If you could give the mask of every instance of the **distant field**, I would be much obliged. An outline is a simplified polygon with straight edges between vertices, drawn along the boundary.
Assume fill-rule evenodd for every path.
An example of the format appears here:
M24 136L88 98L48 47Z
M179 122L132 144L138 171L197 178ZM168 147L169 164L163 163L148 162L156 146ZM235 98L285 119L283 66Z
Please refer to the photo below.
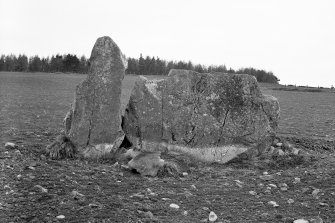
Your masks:
M14 141L18 143L39 143L43 144L49 141L57 134L61 131L63 119L73 100L75 86L87 77L85 75L71 74L26 73L0 72L0 142L1 144L7 141ZM292 92L284 91L278 91L272 90L268 85L261 87L263 92L274 96L278 98L281 106L281 120L279 128L279 133L286 135L293 135L323 138L335 140L335 95L331 93ZM135 79L135 76L126 76L123 82L122 103L123 108L126 104Z

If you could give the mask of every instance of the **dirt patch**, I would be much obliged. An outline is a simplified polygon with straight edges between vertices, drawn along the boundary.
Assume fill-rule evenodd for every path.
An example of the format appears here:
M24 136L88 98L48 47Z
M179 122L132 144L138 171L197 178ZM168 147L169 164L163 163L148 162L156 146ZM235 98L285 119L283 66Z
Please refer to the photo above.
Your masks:
M166 154L164 158L176 163L180 166L184 175L150 178L146 178L132 172L119 165L113 165L109 163L98 163L81 160L71 160L57 161L46 159L38 153L39 147L34 148L21 145L18 150L1 150L1 192L0 217L5 222L184 222L206 222L212 210L218 217L218 222L291 222L295 219L303 218L310 219L319 216L326 222L335 222L335 216L335 158L332 152L334 147L330 150L321 150L316 151L312 148L304 148L305 152L315 156L316 160L308 165L297 165L282 169L281 167L265 169L250 165L246 167L242 162L228 165L196 163L187 157L181 157ZM280 206L274 207L269 201L274 201ZM169 206L177 203L178 209ZM268 172L265 178L264 171Z

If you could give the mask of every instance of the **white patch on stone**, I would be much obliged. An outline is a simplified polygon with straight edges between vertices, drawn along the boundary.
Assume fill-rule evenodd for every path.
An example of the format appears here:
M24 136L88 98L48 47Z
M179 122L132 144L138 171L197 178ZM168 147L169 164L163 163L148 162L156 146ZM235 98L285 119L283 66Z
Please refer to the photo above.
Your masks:
M157 84L162 81L164 80L162 79L148 80L147 78L145 85L148 90L157 100L161 100L162 98L162 97L161 93L157 90L158 86Z
M87 147L83 152L83 156L86 158L99 158L110 153L114 147L114 144L97 144L99 145L91 146Z

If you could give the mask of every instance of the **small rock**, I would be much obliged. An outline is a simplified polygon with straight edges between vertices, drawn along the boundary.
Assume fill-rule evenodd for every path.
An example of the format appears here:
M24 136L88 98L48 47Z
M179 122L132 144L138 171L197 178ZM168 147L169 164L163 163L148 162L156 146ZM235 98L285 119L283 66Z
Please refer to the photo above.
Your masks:
M274 207L279 207L279 205L274 201L269 201L268 204L273 206Z
M300 152L300 150L296 148L294 148L293 147L292 152L294 155L298 155Z
M179 209L179 205L173 203L169 205L170 208Z
M215 222L217 219L218 218L216 214L212 211L209 213L209 221L211 222Z
M286 187L281 187L280 190L283 191L287 191L289 189Z
M271 190L273 188L269 187L266 187L267 190Z
M309 223L309 221L302 219L297 219L296 221L295 219L293 223Z
M5 149L16 149L19 147L14 143L10 142L6 142L5 145Z
M269 184L270 187L276 188L278 187L274 184Z
M285 152L281 149L279 149L276 151L278 156L284 156L285 154Z
M22 179L22 175L20 174L18 175L17 176L18 181L19 180Z
M265 190L264 193L271 194L271 190Z
M15 150L15 154L18 156L21 156L23 154L19 151L21 150Z
M254 195L254 196L258 194L254 191L249 191L249 194Z
M152 212L150 211L146 211L148 212L143 212L143 215L145 218L154 219L154 216Z
M100 206L97 204L91 203L90 202L89 207L94 208L98 208Z
M184 211L183 214L185 216L189 215L188 214L188 211Z
M320 189L314 189L312 193L312 196L317 196L320 191Z
M59 215L55 218L60 219L64 219L66 217L63 215Z
M40 157L41 160L45 161L46 160L46 156L42 154Z
M275 150L276 149L272 146L271 146L268 152L268 154L273 154Z
M191 188L195 190L197 189L195 185L191 185Z
M39 188L43 193L47 193L48 191L49 190L45 188L40 185L35 185L35 187Z
M274 177L271 175L263 175L259 177L261 179L267 181L272 180Z
M160 198L164 201L171 200L170 198Z
M28 169L33 170L35 170L35 167L31 166L29 166Z
M284 144L282 143L278 142L276 145L278 147L280 147Z
M301 182L301 179L298 177L294 178L294 179L293 183L296 184Z
M262 175L268 175L270 174L266 171L262 173L264 174Z
M30 167L37 167L39 165L35 162L32 162L30 165Z
M238 184L243 184L243 182L239 180L233 180Z
M83 197L84 197L84 195L75 190L74 189L71 193L71 194L73 197L73 198L77 200Z
M184 177L189 175L188 174L187 172L183 172L182 174Z
M318 204L321 206L329 206L327 203L321 202Z
M280 183L277 185L281 188L287 188L289 186L285 183Z
M288 202L290 204L294 203L294 200L292 199L288 199L287 203Z

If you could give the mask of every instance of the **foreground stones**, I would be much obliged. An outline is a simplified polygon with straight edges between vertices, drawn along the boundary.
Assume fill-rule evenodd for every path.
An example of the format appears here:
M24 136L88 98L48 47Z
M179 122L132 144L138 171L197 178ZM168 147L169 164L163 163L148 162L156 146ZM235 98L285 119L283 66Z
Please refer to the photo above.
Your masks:
M89 74L86 80L77 86L73 106L66 116L65 121L66 131L76 146L81 151L88 147L95 146L101 144L114 144L117 139L124 136L121 126L121 114L120 110L121 104L121 94L122 80L125 74L125 64L123 56L120 49L110 37L102 37L97 40L91 53ZM97 149L100 151L106 148L102 146Z
M255 78L249 75L231 74L203 74L186 70L171 70L167 78L162 80L148 80L143 77L138 80L132 92L125 114L123 128L129 140L134 144L146 150L154 150L161 141L167 141L170 147L199 153L211 149L215 154L216 147L223 151L221 158L225 153L229 153L230 159L225 159L225 162L244 152L255 145L266 140L275 133L278 124L279 114L279 103L274 97L262 95ZM228 150L227 146L231 146Z

